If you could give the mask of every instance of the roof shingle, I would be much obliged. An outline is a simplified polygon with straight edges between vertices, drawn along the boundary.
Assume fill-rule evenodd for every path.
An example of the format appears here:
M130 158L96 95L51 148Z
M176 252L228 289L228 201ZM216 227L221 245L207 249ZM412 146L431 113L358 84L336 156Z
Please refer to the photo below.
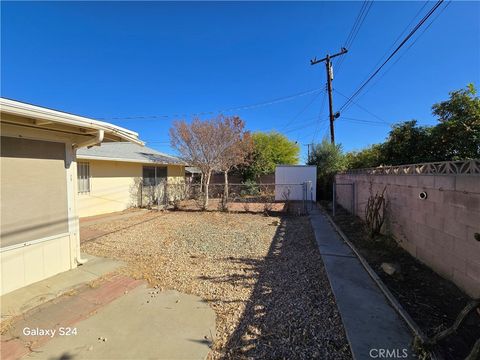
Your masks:
M117 143L102 143L101 146L97 146L89 148L81 148L77 150L77 158L82 159L109 160L145 163L170 164L185 165L185 162L178 158L164 153L162 153L148 147L126 142L119 142Z

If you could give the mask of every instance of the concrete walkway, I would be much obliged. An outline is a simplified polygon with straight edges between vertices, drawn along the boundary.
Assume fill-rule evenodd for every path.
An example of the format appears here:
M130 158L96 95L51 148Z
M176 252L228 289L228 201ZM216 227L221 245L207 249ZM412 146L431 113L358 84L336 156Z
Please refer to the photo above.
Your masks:
M387 351L391 354L395 352L395 357L404 359L413 358L411 346L414 337L403 320L391 306L388 301L348 246L335 231L325 216L314 206L309 215L316 239L337 304L352 351L353 357L358 360L378 358L382 358L381 353L386 357Z

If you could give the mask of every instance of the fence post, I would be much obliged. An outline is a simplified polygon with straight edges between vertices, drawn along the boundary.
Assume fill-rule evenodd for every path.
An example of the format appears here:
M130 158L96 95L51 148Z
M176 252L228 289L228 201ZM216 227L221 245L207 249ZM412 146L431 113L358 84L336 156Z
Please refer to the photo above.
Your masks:
M168 180L165 180L164 183L164 203L166 209L168 205Z
M356 213L356 208L355 204L356 206L355 197L355 182L353 182L352 185L352 213L354 217Z
M314 201L313 196L313 185L312 181L308 182L310 183L310 197L311 205L310 209L313 209L314 204L316 203L316 198Z
M336 209L336 184L334 181L333 186L333 192L332 209L332 213L333 217L335 217Z
M306 213L306 183L305 181L302 185L302 191L303 207L304 213Z

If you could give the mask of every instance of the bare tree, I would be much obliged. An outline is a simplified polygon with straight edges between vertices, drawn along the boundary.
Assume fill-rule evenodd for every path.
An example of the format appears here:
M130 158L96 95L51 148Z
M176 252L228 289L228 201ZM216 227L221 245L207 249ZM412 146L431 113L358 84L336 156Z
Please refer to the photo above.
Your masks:
M240 163L245 150L249 141L249 135L244 132L244 123L239 117L226 117L220 114L218 117L208 120L202 121L198 118L194 119L189 125L185 120L173 122L173 126L170 130L171 144L179 153L182 158L191 165L199 168L203 175L204 191L203 207L206 209L208 205L209 185L212 171L223 171L228 177L228 172L236 163Z
M246 164L248 156L253 151L253 142L249 132L244 132L245 122L238 117L225 117L219 127L219 131L217 135L217 139L222 148L222 152L218 160L219 160L218 170L223 172L224 176L224 183L223 206L226 207L229 194L229 190L228 173L234 168Z

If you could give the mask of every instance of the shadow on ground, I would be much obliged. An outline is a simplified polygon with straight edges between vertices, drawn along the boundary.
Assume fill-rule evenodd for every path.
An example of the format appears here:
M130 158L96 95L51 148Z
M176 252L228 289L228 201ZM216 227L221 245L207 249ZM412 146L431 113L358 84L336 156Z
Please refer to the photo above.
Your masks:
M284 215L273 239L267 257L258 259L229 257L227 261L243 265L249 271L229 276L204 278L212 282L228 282L233 285L253 286L252 295L247 302L239 323L222 351L225 359L254 358L268 358L309 359L313 358L330 359L350 359L351 355L337 308L323 266L308 218Z

